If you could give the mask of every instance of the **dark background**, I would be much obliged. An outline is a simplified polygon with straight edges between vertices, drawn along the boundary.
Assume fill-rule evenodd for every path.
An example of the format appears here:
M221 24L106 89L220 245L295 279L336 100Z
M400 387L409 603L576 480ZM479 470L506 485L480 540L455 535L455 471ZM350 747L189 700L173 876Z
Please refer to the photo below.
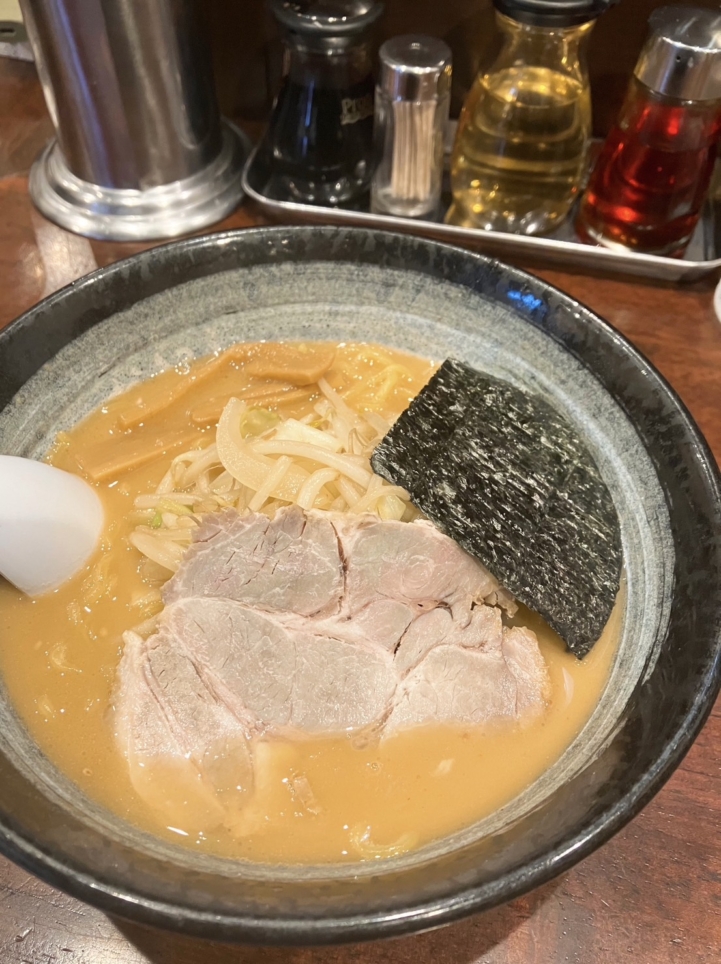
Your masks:
M258 121L267 117L279 78L280 48L272 17L266 11L264 0L203 0L202 6L207 11L218 93L223 113L233 118ZM453 50L454 74L452 115L456 117L484 53L494 34L494 15L491 0L386 0L384 13L377 32L378 41L403 33L424 33L442 37ZM621 103L629 79L646 35L648 17L653 10L665 4L663 0L621 0L618 5L599 18L590 37L589 62L593 97L595 134L602 135L606 133ZM675 0L676 5L719 9L719 3L712 0Z

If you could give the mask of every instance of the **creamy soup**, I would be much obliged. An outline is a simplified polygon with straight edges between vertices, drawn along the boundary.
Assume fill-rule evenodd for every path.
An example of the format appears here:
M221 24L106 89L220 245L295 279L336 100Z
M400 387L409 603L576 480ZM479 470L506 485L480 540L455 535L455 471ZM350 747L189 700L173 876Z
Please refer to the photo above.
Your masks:
M381 740L359 740L354 732L322 737L267 735L254 746L256 777L245 832L207 823L192 804L192 790L168 774L154 775L163 798L153 807L151 794L139 795L130 780L127 763L114 738L113 707L116 672L123 649L122 633L154 618L160 608L159 588L172 572L144 558L130 540L140 521L152 529L166 509L137 511L136 499L155 491L177 453L204 447L211 441L222 409L231 397L244 399L261 432L265 421L281 418L309 419L320 396L314 365L320 354L310 344L307 369L299 374L287 367L304 346L242 345L221 356L165 372L111 400L68 433L61 433L50 459L56 466L84 475L96 486L106 510L106 527L101 547L85 570L57 591L31 600L6 584L0 584L0 666L10 695L30 732L51 760L89 795L125 819L164 838L206 852L258 861L310 863L377 859L405 852L468 826L510 801L555 762L587 721L602 693L618 643L623 608L619 602L601 639L582 663L569 653L560 639L535 615L521 608L512 621L535 630L551 679L551 696L541 716L527 723L475 727L434 724L403 731ZM370 410L390 422L427 381L435 367L426 360L376 346L343 344L335 346L331 367L322 373L326 384L358 411Z

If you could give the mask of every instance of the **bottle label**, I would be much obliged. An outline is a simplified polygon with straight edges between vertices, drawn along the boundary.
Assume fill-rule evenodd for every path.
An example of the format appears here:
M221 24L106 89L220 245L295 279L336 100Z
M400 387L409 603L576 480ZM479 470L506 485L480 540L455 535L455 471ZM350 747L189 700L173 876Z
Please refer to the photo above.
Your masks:
M356 123L373 115L373 94L367 94L356 98L342 98L341 103L342 111L340 125L347 125Z

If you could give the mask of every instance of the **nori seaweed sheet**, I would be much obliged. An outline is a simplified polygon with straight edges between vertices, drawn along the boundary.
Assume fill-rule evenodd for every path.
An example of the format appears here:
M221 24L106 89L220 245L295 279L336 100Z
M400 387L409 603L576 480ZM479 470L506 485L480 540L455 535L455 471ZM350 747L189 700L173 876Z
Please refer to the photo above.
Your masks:
M620 526L611 495L585 445L572 426L545 401L451 359L446 361L378 445L371 459L374 470L389 481L408 490L414 504L443 531L483 563L518 600L542 615L577 657L583 658L600 635L612 611L619 588L622 565Z

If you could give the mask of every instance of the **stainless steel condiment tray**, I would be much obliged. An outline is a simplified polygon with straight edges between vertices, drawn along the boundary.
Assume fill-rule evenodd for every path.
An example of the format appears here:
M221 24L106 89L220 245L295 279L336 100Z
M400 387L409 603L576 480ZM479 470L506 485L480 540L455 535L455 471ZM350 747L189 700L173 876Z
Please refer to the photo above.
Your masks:
M357 225L407 233L475 248L487 254L518 260L540 260L567 268L576 268L652 278L668 282L693 282L721 270L721 203L708 200L696 230L682 259L609 249L580 242L573 229L573 216L569 217L551 236L538 237L466 228L435 221L405 218L372 213L367 210L355 210L311 205L283 198L272 197L265 193L265 175L255 163L256 151L247 160L243 175L243 189L266 213L278 219L323 224Z

